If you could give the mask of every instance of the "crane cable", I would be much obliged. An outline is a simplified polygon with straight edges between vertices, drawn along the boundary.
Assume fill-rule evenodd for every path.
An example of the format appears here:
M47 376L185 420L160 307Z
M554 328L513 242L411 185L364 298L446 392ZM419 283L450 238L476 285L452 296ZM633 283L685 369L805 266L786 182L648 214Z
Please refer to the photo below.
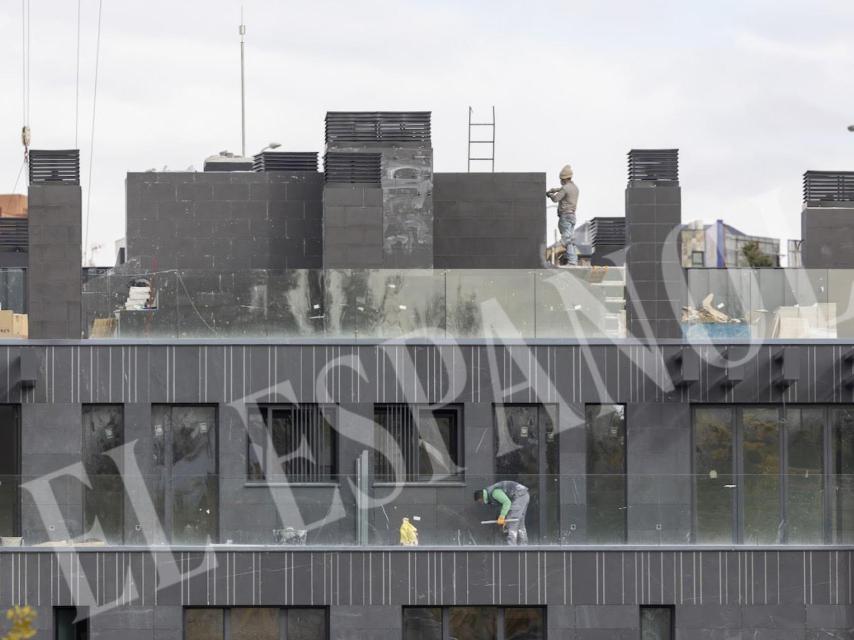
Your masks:
M87 188L86 222L85 227L84 250L88 252L88 245L91 197L92 189L92 181L94 150L96 110L98 83L99 60L101 36L102 10L103 0L99 0L98 13L96 45L94 82L93 97L92 120L90 141L89 164Z
M30 48L30 4L29 0L22 0L21 6L22 14L22 121L21 140L24 147L24 165L28 160L28 155L30 140Z
M76 84L75 107L75 141L74 148L79 149L78 143L79 121L79 98L80 76L81 28L81 0L78 0L77 7L77 40L76 63Z

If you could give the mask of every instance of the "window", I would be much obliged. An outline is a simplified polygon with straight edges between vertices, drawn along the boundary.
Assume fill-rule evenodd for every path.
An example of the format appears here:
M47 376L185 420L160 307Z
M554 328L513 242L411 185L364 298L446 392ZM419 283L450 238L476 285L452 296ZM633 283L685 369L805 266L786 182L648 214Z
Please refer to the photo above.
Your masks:
M54 625L55 633L54 635L56 640L88 640L89 636L88 629L88 612L84 607L54 607Z
M640 611L640 622L641 640L671 640L675 637L674 622L674 606L641 606Z
M121 405L84 405L82 417L83 431L83 463L91 486L84 489L84 500L83 511L85 532L92 532L94 536L111 544L123 544L123 531L124 490L121 476L113 459L109 457L108 452L124 444L123 421L123 411Z
M154 489L155 502L163 529L174 544L203 544L217 539L218 525L218 469L216 408L211 406L157 405L152 408L154 464L158 474Z
M377 406L374 411L375 429L375 471L377 482L425 482L460 479L462 474L461 466L462 462L461 411L455 407L436 409L398 404Z
M233 608L185 608L184 613L184 640L324 640L328 639L327 622L327 612L325 608L310 608L237 607Z
M755 405L738 407L695 407L693 414L694 519L694 541L706 544L744 543L749 544L818 544L827 541L840 543L852 540L851 515L852 488L851 483L851 443L846 454L845 440L852 438L852 409L836 407Z
M704 251L695 251L697 250L691 252L691 267L705 267L705 255Z
M285 482L294 483L336 482L336 434L326 415L329 410L317 405L276 405L258 407L257 411L252 411L249 418L250 427L247 478L252 481L275 483Z
M587 514L586 537L588 542L598 544L624 543L626 539L626 436L625 405L586 405L586 478Z
M15 405L0 405L0 536L15 537L20 535L19 487L20 483L20 416L19 407Z
M465 638L467 640L543 640L545 636L545 613L543 608L533 607L403 607L403 640L452 640Z
M530 500L526 522L530 537L537 542L556 542L559 538L559 517L560 511L558 458L557 407L552 405L520 404L495 405L495 429L496 481L513 480L529 488Z

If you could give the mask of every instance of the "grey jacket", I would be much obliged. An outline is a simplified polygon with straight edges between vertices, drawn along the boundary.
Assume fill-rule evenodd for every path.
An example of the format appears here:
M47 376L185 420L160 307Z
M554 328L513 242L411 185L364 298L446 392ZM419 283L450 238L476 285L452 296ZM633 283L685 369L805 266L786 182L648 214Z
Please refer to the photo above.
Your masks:
M579 194L579 188L570 180L555 191L547 196L554 202L558 203L558 215L575 214L577 206Z

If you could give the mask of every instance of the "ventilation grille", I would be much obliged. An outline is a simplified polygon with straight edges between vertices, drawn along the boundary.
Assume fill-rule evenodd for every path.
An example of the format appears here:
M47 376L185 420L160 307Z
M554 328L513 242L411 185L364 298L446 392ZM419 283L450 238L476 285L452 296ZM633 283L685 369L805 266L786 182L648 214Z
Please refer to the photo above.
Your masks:
M399 143L413 143L429 146L431 139L431 112L327 112L326 117L326 145L380 143L392 144Z
M318 152L262 152L254 156L253 169L256 172L270 172L274 171L289 172L318 172Z
M381 181L381 155L376 153L342 153L330 152L325 155L324 161L325 173L325 183L332 183L373 184L379 185Z
M625 218L619 217L598 217L591 219L589 225L591 237L591 241L594 246L612 245L625 246Z
M630 150L628 155L629 163L628 178L629 182L636 181L679 182L678 165L678 149L656 150L636 150Z
M42 183L60 183L80 185L79 160L79 150L29 150L29 179L31 184Z
M804 202L808 203L835 202L854 202L854 172L807 171L804 175L803 186Z
M0 252L28 252L28 218L0 218Z

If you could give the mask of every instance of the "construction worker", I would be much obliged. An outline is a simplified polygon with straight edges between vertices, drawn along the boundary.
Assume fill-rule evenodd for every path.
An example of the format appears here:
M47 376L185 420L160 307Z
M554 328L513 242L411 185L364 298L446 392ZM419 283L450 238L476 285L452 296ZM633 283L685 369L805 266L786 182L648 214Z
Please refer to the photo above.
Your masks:
M561 243L565 249L565 253L561 263L571 266L576 266L578 261L576 248L574 240L574 230L576 222L576 211L579 194L579 189L572 180L573 172L571 165L566 165L561 170L559 176L562 187L549 189L546 193L547 197L558 204L558 227L561 234Z
M514 481L500 481L474 493L474 498L477 503L489 505L496 504L502 506L496 523L503 528L506 544L513 546L518 545L526 545L528 541L525 519L530 497L528 487Z

